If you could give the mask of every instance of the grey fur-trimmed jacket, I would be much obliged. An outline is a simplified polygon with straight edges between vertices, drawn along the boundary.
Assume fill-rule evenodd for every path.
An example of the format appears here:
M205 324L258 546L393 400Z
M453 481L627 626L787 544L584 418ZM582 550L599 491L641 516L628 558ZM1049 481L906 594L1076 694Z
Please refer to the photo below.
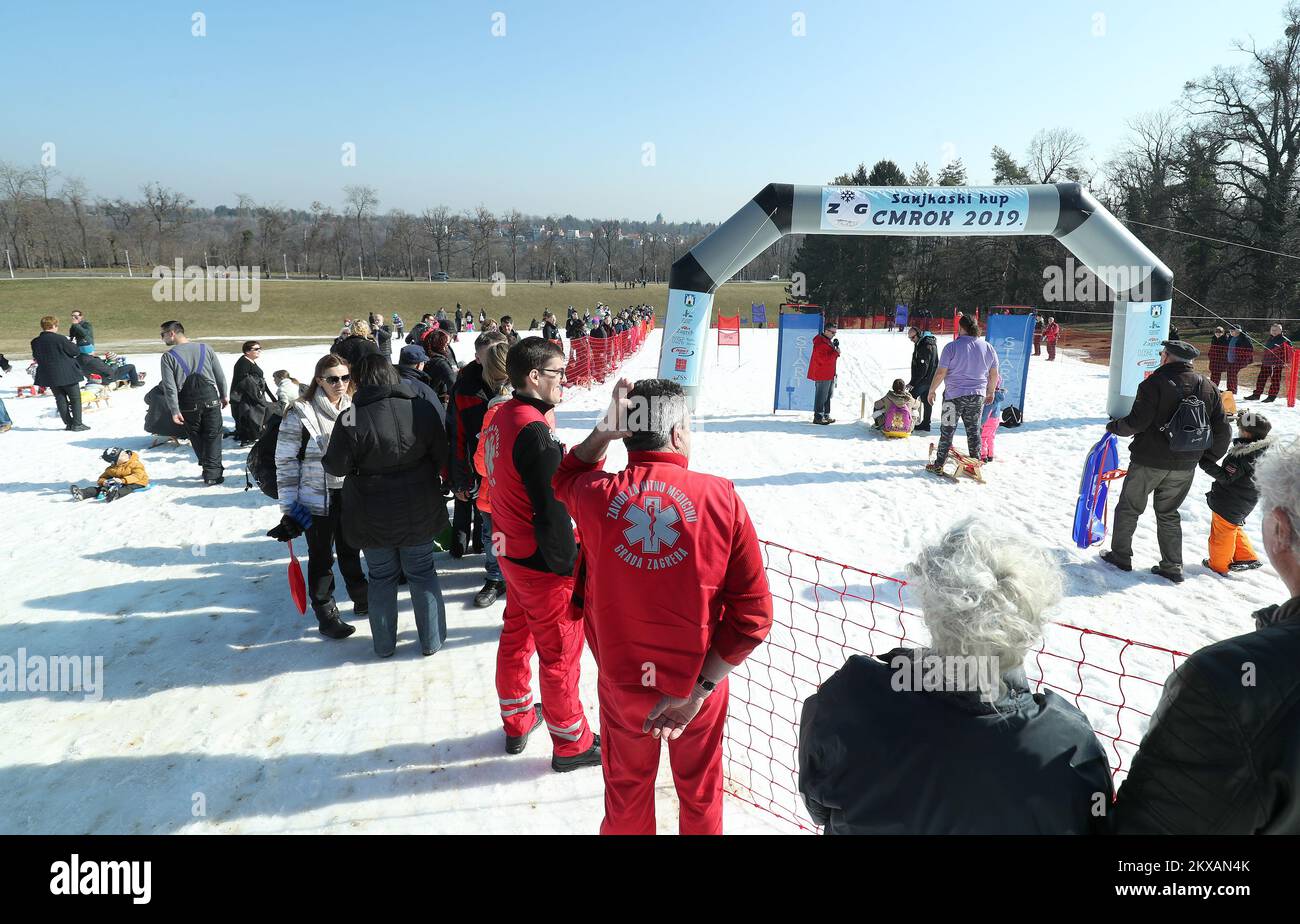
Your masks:
M322 430L310 401L303 399L293 403L284 415L279 428L275 454L277 489L281 511L287 513L294 502L299 502L314 515L329 515L329 490L342 488L343 479L328 475L321 464L329 443L321 436ZM340 413L350 405L350 398L345 396L340 407ZM304 445L303 441L304 426L308 435ZM303 459L298 458L300 447L303 447Z

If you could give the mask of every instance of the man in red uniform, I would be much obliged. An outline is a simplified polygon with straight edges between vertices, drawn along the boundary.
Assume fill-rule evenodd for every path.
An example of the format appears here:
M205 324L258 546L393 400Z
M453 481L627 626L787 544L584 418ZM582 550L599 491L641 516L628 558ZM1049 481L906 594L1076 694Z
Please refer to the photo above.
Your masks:
M499 543L498 560L509 589L497 657L496 683L508 754L522 753L531 733L544 722L553 740L552 770L564 772L600 763L600 742L588 726L578 692L584 626L570 615L576 545L570 514L554 495L551 483L564 451L556 440L546 416L562 399L565 363L561 348L539 337L527 337L511 348L507 356L507 370L515 395L497 410L491 424L481 434L492 509L493 541ZM530 661L535 650L538 656L541 703L533 704Z
M814 338L812 352L809 362L807 378L814 382L815 390L813 424L829 425L835 421L830 416L837 361L840 354L839 344L836 338L837 328L834 323L827 323L823 332Z
M756 534L743 504L729 480L688 470L691 440L689 415L681 386L657 378L635 384L620 380L608 415L585 440L566 455L554 479L556 494L575 517L583 540L584 585L581 589L588 639L598 664L605 802L604 834L654 834L654 788L662 739L666 739L680 807L679 831L683 834L722 833L722 740L728 701L727 675L766 637L772 622L771 598ZM629 465L617 474L600 471L608 443L625 438Z

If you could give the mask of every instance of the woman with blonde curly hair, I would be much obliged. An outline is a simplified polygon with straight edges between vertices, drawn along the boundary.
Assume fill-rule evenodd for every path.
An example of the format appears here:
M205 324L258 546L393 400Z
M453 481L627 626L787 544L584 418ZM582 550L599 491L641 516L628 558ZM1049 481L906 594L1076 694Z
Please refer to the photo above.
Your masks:
M1024 659L1042 636L1048 612L1063 593L1058 565L1041 547L1006 527L971 517L954 524L937 542L923 549L908 571L932 640L929 648L898 648L875 657L855 655L804 703L799 744L799 787L812 818L830 834L1072 834L1103 833L1113 787L1105 754L1086 718L1074 705L1046 688L1034 691L1025 676Z

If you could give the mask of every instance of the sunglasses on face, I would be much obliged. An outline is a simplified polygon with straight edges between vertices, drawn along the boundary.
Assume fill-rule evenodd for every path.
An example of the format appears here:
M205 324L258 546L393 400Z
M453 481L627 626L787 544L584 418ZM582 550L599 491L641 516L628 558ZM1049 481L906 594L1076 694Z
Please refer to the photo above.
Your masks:
M350 378L350 374L345 374L341 376L325 376L321 378L329 385L337 385L341 383L349 382Z

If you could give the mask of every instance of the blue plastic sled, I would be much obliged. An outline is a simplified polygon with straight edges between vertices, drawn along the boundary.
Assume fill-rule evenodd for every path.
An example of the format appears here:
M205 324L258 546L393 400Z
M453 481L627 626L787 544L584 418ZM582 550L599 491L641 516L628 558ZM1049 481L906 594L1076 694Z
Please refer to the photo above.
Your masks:
M1106 535L1106 514L1109 482L1124 475L1124 471L1118 469L1118 450L1117 437L1108 431L1103 438L1091 449L1087 457L1081 480L1073 527L1073 538L1078 548L1086 549L1101 542Z
M131 494L138 494L150 490L152 486L152 482L149 484L135 489ZM105 498L102 494L96 498L96 502L105 502Z

